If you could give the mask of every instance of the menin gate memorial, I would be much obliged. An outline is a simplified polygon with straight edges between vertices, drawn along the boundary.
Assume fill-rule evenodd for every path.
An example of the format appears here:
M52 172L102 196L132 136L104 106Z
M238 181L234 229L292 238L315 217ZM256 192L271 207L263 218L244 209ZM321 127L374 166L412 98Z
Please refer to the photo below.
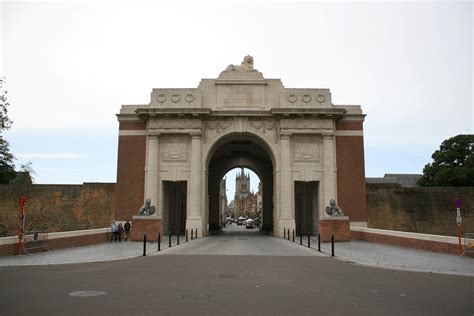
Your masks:
M221 178L234 167L245 167L254 171L262 181L263 217L262 229L282 237L286 228L297 233L338 232L338 221L365 226L367 222L364 165L363 128L364 115L359 105L336 105L332 103L329 89L301 89L285 88L280 79L267 79L253 67L253 58L247 55L241 65L230 65L215 79L203 79L197 88L153 89L149 105L123 105L118 115L119 135L116 216L116 220L130 220L148 198L157 211L146 218L141 217L140 229L147 233L149 238L164 233L197 229L199 236L207 235L208 229L219 226L219 186ZM333 198L348 217L335 218L328 215L325 210ZM152 220L153 224L148 225L146 220Z

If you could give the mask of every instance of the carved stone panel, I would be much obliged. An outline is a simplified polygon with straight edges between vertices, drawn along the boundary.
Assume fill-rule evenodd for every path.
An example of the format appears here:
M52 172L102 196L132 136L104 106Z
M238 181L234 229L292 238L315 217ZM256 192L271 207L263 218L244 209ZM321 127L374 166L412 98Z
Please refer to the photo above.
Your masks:
M316 161L316 162L320 160L319 155L318 144L313 142L303 141L298 141L300 142L295 142L294 159L296 161L312 161L312 162Z
M271 139L273 142L277 143L278 141L278 133L279 135L277 122L273 120L268 120L255 118L251 118L248 120L248 124L247 128L249 131L253 131L257 134L261 134L265 139L265 136Z
M179 140L169 140L163 143L163 161L186 161L188 160L187 155L187 143Z
M280 124L281 128L290 129L300 129L304 130L319 129L324 129L333 128L332 120L325 119L311 118L291 118L289 119L281 119Z
M328 89L284 89L281 94L280 98L281 106L285 108L289 107L290 108L327 108L332 107L331 101L331 97L330 93Z
M150 103L151 107L160 108L201 108L201 91L198 89L153 89L151 96L151 101Z
M243 84L241 85L221 85L217 86L217 108L242 107L253 108L265 108L265 86L261 85L247 85Z
M211 120L213 121L208 121L204 122L204 130L203 139L204 143L208 143L206 142L211 138L213 138L223 133L233 126L233 121L231 120Z
M181 118L182 117L171 117L167 118L160 118L150 119L148 127L152 129L184 129L197 128L201 128L201 121L198 119L189 118L185 117Z

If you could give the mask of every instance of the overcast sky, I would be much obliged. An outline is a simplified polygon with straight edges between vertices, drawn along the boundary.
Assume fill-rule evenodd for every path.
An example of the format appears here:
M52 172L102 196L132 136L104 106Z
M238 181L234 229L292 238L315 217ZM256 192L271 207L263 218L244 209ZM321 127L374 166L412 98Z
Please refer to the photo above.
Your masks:
M1 5L1 56L0 75L6 77L10 104L10 115L14 122L12 129L4 134L17 158L16 165L32 160L37 183L116 182L118 124L115 115L123 104L147 104L153 87L197 87L201 78L215 78L229 64L239 64L245 54L253 55L256 68L267 78L281 78L286 88L330 88L334 104L360 104L367 117L364 126L366 176L381 176L385 173L419 173L443 140L461 133L473 133L473 6L471 2L405 2L275 3L204 3L152 4L149 0L137 5L129 1L84 2L80 1L40 3L36 1L22 3L4 1Z

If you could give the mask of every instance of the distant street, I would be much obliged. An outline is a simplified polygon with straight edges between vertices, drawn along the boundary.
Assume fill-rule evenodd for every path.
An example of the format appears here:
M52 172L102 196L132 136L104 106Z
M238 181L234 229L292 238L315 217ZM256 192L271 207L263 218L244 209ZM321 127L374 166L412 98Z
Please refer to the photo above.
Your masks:
M198 240L192 244L188 244L183 247L175 247L162 252L160 255L176 254L191 255L256 255L279 256L319 256L319 253L304 247L295 247L295 245L281 238L273 238L265 235L256 229L246 229L245 226L237 226L236 224L226 225L225 231L209 238Z
M292 315L339 314L382 315L472 315L474 311L472 300L474 291L474 277L468 277L398 271L367 267L341 261L325 256L314 255L314 251L277 238L269 237L240 228L212 237L204 238L163 251L158 255L108 262L22 267L0 267L0 315L30 314L121 315L145 314L150 315L253 315L269 314ZM250 249L277 255L229 255L234 251L243 254Z

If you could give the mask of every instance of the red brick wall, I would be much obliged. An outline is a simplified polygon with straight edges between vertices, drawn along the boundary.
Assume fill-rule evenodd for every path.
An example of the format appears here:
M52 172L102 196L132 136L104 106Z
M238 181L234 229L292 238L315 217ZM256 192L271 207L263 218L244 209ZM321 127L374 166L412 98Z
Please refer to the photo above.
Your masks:
M20 195L27 197L27 203L25 207L26 220L25 225L25 230L37 230L53 232L80 230L108 227L115 216L115 183L85 183L81 185L45 185L41 184L27 185L0 185L0 237L19 235L19 208L18 203Z
M146 135L132 136L119 135L119 141L118 152L117 175L116 220L131 220L132 216L136 214L139 208L143 205L144 195L145 168L146 144ZM119 130L146 130L146 122L120 122Z
M120 122L119 125L119 130L146 130L146 123L144 122L138 122L132 121L134 122Z
M18 243L16 243L14 244L0 245L0 256L6 256L13 255L17 255L19 250L18 249Z
M345 216L349 216L350 221L367 221L366 200L365 180L364 151L363 136L336 136L336 152L337 174L337 183L338 203L343 210Z
M330 242L332 236L334 236L334 240L339 242L340 241L350 241L351 237L350 226L349 220L346 218L345 220L339 219L326 219L320 220L319 225L319 229L322 242Z
M341 121L336 123L336 130L355 130L359 131L363 130L363 123L361 122L341 122Z
M458 245L434 241L422 240L411 238L384 235L364 232L355 231L351 231L351 238L361 240L372 242L394 245L437 252L447 253L452 254L458 254Z
M131 232L131 237L133 241L143 241L145 235L147 235L147 241L157 241L159 233L163 237L162 223L161 219L140 219L136 218L132 220L133 228Z
M474 187L418 187L414 188L402 187L398 185L380 184L366 184L367 196L368 227L389 230L413 232L429 234L452 236L457 236L456 209L452 202L455 197L462 197L464 204L461 210L463 222L461 226L462 233L474 233Z
M145 163L146 141L146 136L119 136L118 156L116 202L116 220L130 220L137 212L139 208L143 205L144 199Z
M77 247L90 245L97 244L105 242L110 241L111 235L110 233L99 233L97 234L86 235L78 236L52 239L48 240L46 244L50 250L72 247ZM0 256L13 255L18 255L18 243L14 243L16 244L0 245Z

